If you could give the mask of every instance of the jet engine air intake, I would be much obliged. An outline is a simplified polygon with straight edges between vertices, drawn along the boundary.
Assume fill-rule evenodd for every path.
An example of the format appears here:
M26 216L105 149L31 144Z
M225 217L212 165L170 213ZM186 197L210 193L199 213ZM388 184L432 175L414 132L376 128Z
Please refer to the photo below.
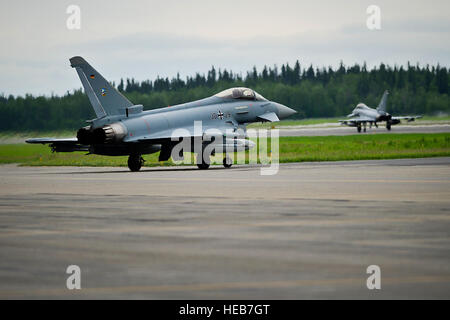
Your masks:
M391 120L392 116L388 113L384 112L385 113L379 113L381 114L377 117L376 121L379 122L383 121L387 121Z

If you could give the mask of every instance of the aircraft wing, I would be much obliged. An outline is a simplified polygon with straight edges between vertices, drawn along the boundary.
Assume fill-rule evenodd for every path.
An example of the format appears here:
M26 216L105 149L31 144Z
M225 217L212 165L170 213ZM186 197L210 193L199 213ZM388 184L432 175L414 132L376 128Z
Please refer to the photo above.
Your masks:
M406 121L411 122L415 120L415 119L422 118L422 116L399 116L395 117L392 117L393 120L408 120Z
M354 117L356 118L352 118L343 120L338 120L341 124L345 124L350 123L356 124L366 122L372 122L376 121L372 118L364 117Z
M26 142L32 144L46 144L53 143L70 145L72 144L76 144L78 143L78 139L76 137L74 138L37 138L27 139Z
M129 136L124 139L124 141L129 143L136 142L159 143L165 140L171 140L172 137L180 137L184 138L191 137L191 138L198 137L202 137L206 134L216 135L219 131L223 135L228 134L234 130L235 125L229 122L226 122L220 126L206 125L202 125L201 130L192 126L183 127L176 129L170 129L143 136L139 136L131 137Z
M83 151L88 151L90 146L83 145L78 143L78 138L33 138L31 139L27 139L25 143L36 144L50 144L50 146L54 152L62 152Z

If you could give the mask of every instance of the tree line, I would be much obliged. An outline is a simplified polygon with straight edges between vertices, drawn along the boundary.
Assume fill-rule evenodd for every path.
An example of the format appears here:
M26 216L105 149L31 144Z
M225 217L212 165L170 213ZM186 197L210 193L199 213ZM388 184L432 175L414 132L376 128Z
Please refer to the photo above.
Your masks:
M337 68L327 67L318 68L311 65L303 68L298 60L294 65L283 64L280 68L276 65L259 70L255 67L244 75L230 70L212 68L205 74L197 73L182 80L179 74L171 79L159 77L153 80L136 81L135 79L121 79L118 85L112 84L135 104L143 104L146 110L168 106L199 99L210 96L227 88L237 86L250 87L267 98L289 106L299 112L292 118L327 117L342 116L348 114L357 103L363 102L370 106L377 106L384 90L389 89L388 111L397 114L419 114L450 113L450 105L448 75L449 71L446 67L425 65L390 66L382 63L368 70L366 64L360 65L346 66L341 62ZM79 89L61 96L35 96L28 94L24 96L0 95L0 110L1 120L0 131L11 131L75 129L85 125L85 120L96 118L87 96Z

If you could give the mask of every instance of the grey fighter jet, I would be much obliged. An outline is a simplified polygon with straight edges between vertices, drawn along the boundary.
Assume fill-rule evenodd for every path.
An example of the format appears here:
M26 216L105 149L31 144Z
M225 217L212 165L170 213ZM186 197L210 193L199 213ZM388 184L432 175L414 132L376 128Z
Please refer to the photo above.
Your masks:
M391 131L391 126L398 124L403 120L407 120L409 122L413 121L418 118L420 118L423 116L397 116L395 117L386 112L386 107L387 99L389 92L386 90L383 95L377 108L375 109L369 107L363 103L359 103L352 112L347 117L351 119L339 120L340 123L351 127L356 127L358 132L362 131L366 132L366 127L368 123L372 128L372 124L378 127L378 123L384 121L386 122L386 129Z
M39 138L27 139L27 143L49 144L54 152L87 151L91 154L114 156L128 155L128 166L131 171L139 171L144 162L142 155L160 152L159 161L166 161L173 155L172 151L179 142L174 140L174 135L182 139L197 141L200 148L193 147L193 152L197 154L197 166L201 169L207 169L209 165L209 156L202 155L202 151L214 141L218 147L213 149L225 154L223 165L230 168L232 162L226 153L247 150L254 146L253 142L245 138L245 127L247 123L268 121L272 122L292 116L296 111L281 104L269 101L252 89L240 87L228 89L208 98L163 108L145 111L142 105L135 105L112 86L88 63L81 57L77 56L70 59L71 67L75 68L96 115L95 119L86 121L90 124L79 129L76 138L61 139L47 138ZM221 134L218 142L216 135L207 135L212 129ZM183 152L179 152L179 158L183 157Z

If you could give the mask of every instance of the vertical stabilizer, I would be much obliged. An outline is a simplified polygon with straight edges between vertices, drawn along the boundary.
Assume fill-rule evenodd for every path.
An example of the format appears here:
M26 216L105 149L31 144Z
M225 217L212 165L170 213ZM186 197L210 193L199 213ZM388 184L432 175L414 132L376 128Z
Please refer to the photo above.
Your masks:
M124 109L133 106L133 104L105 80L101 74L97 72L94 68L81 57L77 56L70 59L71 66L76 69L86 93L93 107L97 117L100 118L109 115L117 115L124 114Z
M387 97L388 97L389 92L386 90L383 95L377 108L377 111L382 112L386 112Z

